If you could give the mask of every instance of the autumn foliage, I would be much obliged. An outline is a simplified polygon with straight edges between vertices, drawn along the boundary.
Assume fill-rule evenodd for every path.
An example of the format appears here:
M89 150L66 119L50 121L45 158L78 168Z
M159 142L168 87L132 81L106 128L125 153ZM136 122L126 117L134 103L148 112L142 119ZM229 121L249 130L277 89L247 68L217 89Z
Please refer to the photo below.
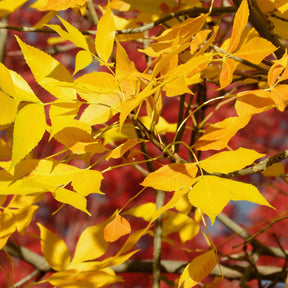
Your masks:
M257 0L228 1L168 0L116 0L104 1L76 0L72 1L38 0L32 4L26 0L0 1L1 31L9 30L9 39L21 53L21 58L29 66L29 70L12 60L9 51L0 64L0 237L2 281L6 287L128 287L134 273L152 273L147 284L152 286L188 288L200 285L207 287L269 287L286 282L287 236L268 231L274 224L286 222L287 208L275 200L287 195L285 166L280 162L288 158L288 150L283 144L287 139L284 132L277 148L259 144L261 138L252 134L250 126L270 117L287 117L288 91L288 57L286 49L288 9L287 1ZM238 200L258 204L252 209L270 217L255 219L241 228L235 215ZM12 18L26 8L39 17L29 27L13 26ZM28 35L45 33L49 50L29 42ZM14 271L20 265L16 259L36 270L19 278ZM75 215L86 220L72 240L66 235L76 227ZM54 228L65 218L65 233ZM220 222L231 232L215 231ZM73 65L64 61L66 52L73 60ZM102 210L97 208L104 200L108 203ZM126 187L120 192L114 192L115 187ZM250 209L242 209L249 218ZM266 233L274 236L274 245ZM82 20L90 23L84 29ZM272 257L268 267L266 257Z

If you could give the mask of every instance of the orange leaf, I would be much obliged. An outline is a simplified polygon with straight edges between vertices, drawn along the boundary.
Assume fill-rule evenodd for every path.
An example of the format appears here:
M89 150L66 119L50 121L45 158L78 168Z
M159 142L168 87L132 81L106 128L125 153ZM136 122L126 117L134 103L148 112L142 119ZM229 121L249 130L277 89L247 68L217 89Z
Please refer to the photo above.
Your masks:
M237 132L239 130L246 126L250 120L251 116L242 116L240 117L230 117L220 122L210 125L204 134L197 141L194 146L195 149L204 151L212 149L213 150L220 150L227 147L229 141Z
M277 106L276 106L279 111L283 112L285 109L287 105L288 101L288 94L287 96L288 89L288 85L286 85L282 84L284 85L278 85L274 88L273 88L271 92L272 92L272 97L275 102Z
M118 214L117 214L115 218L104 228L104 237L107 242L114 242L123 236L130 233L131 232L131 228L129 223L125 218Z
M255 64L260 64L263 59L272 53L277 49L271 42L263 38L257 37L250 39L248 43L247 43L240 49L235 53L232 55L246 60L251 62Z
M209 275L209 274L213 269L217 263L217 257L214 251L212 250L211 250L207 252L200 255L195 258L187 265L179 279L178 287L190 288L195 286L199 282Z
M222 89L228 86L232 82L233 78L233 72L234 72L236 68L236 64L234 59L228 58L227 58L223 60L222 67L220 74L220 79L219 77L220 83L220 88L218 89Z
M154 172L150 173L144 180L141 185L148 187L153 187L154 189L168 191L174 191L186 187L190 182L193 183L193 182L198 170L197 166L193 163L189 163L181 164L173 163L164 166Z
M229 46L226 52L226 55L235 51L240 41L241 36L245 28L248 21L249 13L249 9L248 5L247 0L242 0L241 4L235 15L233 26L232 35L230 41Z
M268 91L261 89L258 90L248 91L241 93L240 92L237 96L237 100L235 106L236 111L239 116L245 116L252 115L263 112L274 107L275 106L275 102L273 100L272 94Z

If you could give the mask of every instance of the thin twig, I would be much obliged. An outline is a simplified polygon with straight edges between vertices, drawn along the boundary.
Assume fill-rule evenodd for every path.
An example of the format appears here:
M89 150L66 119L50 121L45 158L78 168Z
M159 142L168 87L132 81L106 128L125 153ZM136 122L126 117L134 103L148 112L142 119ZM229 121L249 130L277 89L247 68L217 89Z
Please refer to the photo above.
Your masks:
M134 28L118 30L117 29L116 34L132 34L144 32L164 23L167 21L180 16L185 16L196 17L203 13L209 13L209 8L194 7L194 8L182 10L174 13L172 13L153 22L143 26ZM0 29L4 29L22 32L31 32L46 33L50 33L55 34L56 32L49 28L38 28L19 26L14 26L10 25L0 24ZM230 6L228 7L217 7L213 8L210 15L216 15L228 13L234 13L236 9ZM96 31L92 30L79 30L84 35L96 35Z

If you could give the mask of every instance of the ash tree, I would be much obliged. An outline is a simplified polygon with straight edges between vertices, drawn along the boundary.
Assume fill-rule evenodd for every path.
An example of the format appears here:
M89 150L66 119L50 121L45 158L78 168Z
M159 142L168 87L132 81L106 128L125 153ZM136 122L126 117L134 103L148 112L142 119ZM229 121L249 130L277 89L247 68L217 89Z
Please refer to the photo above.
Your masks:
M5 287L74 287L154 287L286 287L287 283L287 208L287 183L284 164L287 157L287 131L288 75L287 35L288 7L286 1L235 0L231 1L169 0L123 0L95 1L89 0L55 1L2 0L0 4L1 27L0 100L0 215L1 281Z

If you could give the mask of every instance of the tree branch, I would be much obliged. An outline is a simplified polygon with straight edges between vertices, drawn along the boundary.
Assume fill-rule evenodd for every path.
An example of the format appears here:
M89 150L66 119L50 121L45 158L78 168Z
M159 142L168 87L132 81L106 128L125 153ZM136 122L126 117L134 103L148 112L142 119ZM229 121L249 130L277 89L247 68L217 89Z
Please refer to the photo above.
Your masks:
M164 23L174 18L182 16L196 17L203 13L208 13L210 8L200 7L194 7L194 8L182 10L165 16L153 22L143 26L134 28L118 30L117 29L116 34L134 34L144 32ZM49 28L35 28L31 27L17 26L7 25L2 23L0 25L0 29L4 29L22 32L27 32L50 33L56 33L55 31ZM212 9L210 15L219 15L227 13L233 13L236 11L235 7L227 6L229 7L216 7ZM80 30L83 35L96 35L96 31L92 30Z

